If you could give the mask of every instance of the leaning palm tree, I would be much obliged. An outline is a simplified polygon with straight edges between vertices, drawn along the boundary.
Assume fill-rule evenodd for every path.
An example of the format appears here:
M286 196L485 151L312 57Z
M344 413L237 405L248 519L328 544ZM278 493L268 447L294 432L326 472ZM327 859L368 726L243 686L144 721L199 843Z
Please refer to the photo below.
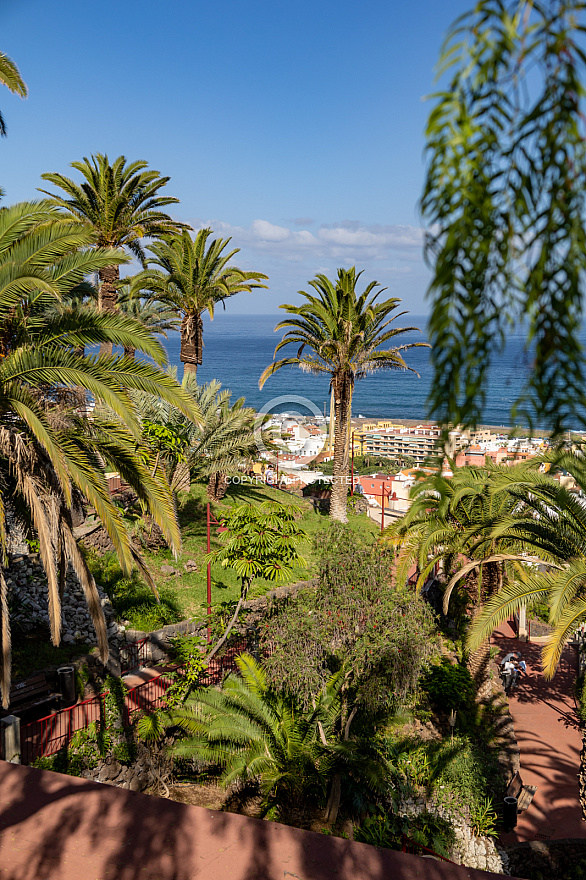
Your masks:
M107 649L103 617L92 580L71 532L71 507L80 493L96 510L116 548L120 564L128 574L137 562L148 580L149 574L133 547L120 514L109 495L104 468L115 469L133 487L176 550L181 544L171 492L164 480L152 475L151 463L136 456L141 424L129 394L133 389L164 397L197 422L196 406L171 377L154 366L125 359L85 357L78 352L86 346L103 343L131 345L161 364L166 356L160 344L141 325L128 318L94 310L64 308L65 293L78 286L86 275L125 256L111 249L92 249L88 229L64 220L56 207L43 202L17 205L0 211L0 555L5 563L7 550L6 503L10 504L23 524L38 536L41 559L47 573L52 640L60 643L60 598L67 562L71 562L79 575L96 626L101 654L105 660ZM10 632L6 583L0 571L1 665L0 687L4 704L8 701L10 673ZM79 387L116 414L116 419L89 418L76 393Z
M154 239L168 235L183 226L160 209L168 205L178 203L179 199L159 193L171 178L161 176L157 170L147 170L147 161L140 160L129 163L123 155L111 162L107 155L98 153L70 165L85 178L81 184L59 173L44 173L42 178L65 192L64 196L43 190L53 204L61 207L77 220L91 230L94 246L123 250L127 249L145 266L146 259L143 244L143 239ZM117 306L119 274L119 261L99 269L99 309L106 311L115 311ZM104 344L100 353L105 355L112 353L111 345Z
M136 278L144 289L150 289L155 297L168 309L173 309L181 318L181 347L180 358L184 366L184 374L197 374L197 367L202 363L203 333L202 315L207 312L213 320L215 306L238 293L266 287L262 282L268 277L260 272L242 270L230 264L231 259L239 252L238 247L226 252L230 239L214 239L208 243L212 229L200 229L193 240L186 229L178 234L152 244L147 248L153 256L149 259L157 268L147 270Z
M350 270L339 269L335 283L320 273L309 284L317 294L298 291L307 300L302 306L284 305L279 306L294 317L284 319L274 330L287 329L274 354L291 343L298 346L297 354L274 362L264 370L259 381L261 389L269 377L285 366L296 366L306 372L329 376L335 404L334 461L330 515L333 520L347 522L348 464L349 456L349 430L353 389L356 381L381 370L412 370L404 361L401 352L412 347L425 346L427 343L410 343L387 348L386 344L402 334L420 329L415 327L391 327L391 323L406 312L393 315L401 300L391 298L378 303L377 299L386 288L379 288L378 282L372 281L360 295L356 288L361 275L353 266Z
M28 93L27 87L23 80L15 63L5 54L0 52L0 84L5 85L13 93L25 98ZM0 136L6 136L6 129L5 122L0 112Z

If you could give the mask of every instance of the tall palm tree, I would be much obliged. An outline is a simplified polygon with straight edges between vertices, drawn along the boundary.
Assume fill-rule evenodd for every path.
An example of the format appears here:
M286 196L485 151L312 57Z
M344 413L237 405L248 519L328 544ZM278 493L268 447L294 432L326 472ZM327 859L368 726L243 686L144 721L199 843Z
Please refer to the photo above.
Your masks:
M179 329L179 319L173 310L162 307L147 297L141 296L142 291L136 291L131 284L125 284L118 289L118 308L119 312L128 316L140 323L153 334L167 338L168 331L175 331ZM134 359L136 350L131 347L124 347L124 356Z
M64 196L43 190L54 205L58 205L91 230L95 246L122 250L127 249L145 266L146 260L143 244L143 239L157 239L184 227L160 209L168 205L178 203L179 199L159 193L171 178L161 176L157 170L147 170L147 161L139 160L127 164L126 157L120 156L111 163L107 155L98 153L70 164L85 178L81 184L59 173L44 173L42 178L65 192ZM106 311L116 311L120 273L119 261L99 269L99 309ZM109 356L112 352L111 345L103 344L101 354Z
M242 270L230 264L230 260L239 252L239 247L226 252L230 239L214 239L208 243L213 230L206 228L200 230L193 239L186 228L178 234L152 244L148 248L153 257L149 260L158 268L146 270L139 278L143 288L151 290L158 300L168 308L174 309L181 317L181 349L180 358L184 366L184 374L197 374L197 366L202 363L203 333L202 315L207 311L212 319L217 304L238 293L266 287L262 282L268 277L260 272Z
M0 52L0 83L8 88L13 93L25 98L28 93L27 87L23 80L15 63L5 54ZM5 122L0 112L0 136L6 136L6 129Z
M109 495L104 467L115 469L133 487L176 550L181 544L171 492L165 481L151 474L151 465L135 455L140 432L138 415L128 393L131 388L166 398L196 421L195 404L170 376L148 363L131 363L125 359L85 357L77 353L86 346L104 342L135 347L161 364L166 356L159 342L134 320L88 308L80 309L62 307L66 292L78 286L86 275L125 257L117 250L90 247L92 234L79 224L66 221L56 207L43 202L17 205L0 211L0 557L6 561L6 504L8 500L21 521L38 536L41 559L47 573L51 632L55 645L60 639L60 599L67 562L71 562L79 575L96 627L103 660L108 653L102 612L91 576L76 545L71 528L71 507L81 493L96 510L116 548L120 564L128 574L136 562L149 580L149 574L133 547L120 514ZM4 704L8 701L10 674L10 630L6 583L0 569L1 665L0 687ZM106 420L95 415L89 420L73 392L80 387L99 403L106 403L118 418Z
M299 345L297 354L274 362L264 370L259 381L260 389L269 377L285 366L296 366L304 371L330 377L330 387L333 393L335 409L334 464L330 517L336 521L347 522L349 435L352 396L355 382L380 370L412 370L404 361L401 351L427 343L412 343L386 348L386 344L402 334L420 329L415 327L391 327L391 323L406 312L393 315L401 300L391 298L378 303L377 299L386 288L378 289L378 282L372 281L360 295L356 292L361 273L352 268L348 270L339 269L336 280L332 281L320 273L309 283L317 295L303 291L298 291L307 301L300 306L280 305L291 316L278 324L274 330L286 329L283 339L276 347L275 354L289 344Z

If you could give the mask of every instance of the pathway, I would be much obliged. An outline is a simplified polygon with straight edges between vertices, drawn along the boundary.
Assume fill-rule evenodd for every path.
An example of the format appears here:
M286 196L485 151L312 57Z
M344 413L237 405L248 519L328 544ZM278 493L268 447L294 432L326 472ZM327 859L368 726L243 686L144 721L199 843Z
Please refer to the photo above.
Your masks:
M581 745L581 736L577 727L573 696L576 673L576 654L574 649L569 647L564 650L558 671L551 683L544 680L541 670L541 644L534 641L524 644L516 640L512 628L505 623L494 634L493 641L503 652L520 651L527 664L527 672L511 695L509 705L521 754L521 774L524 784L537 786L537 792L529 809L519 815L517 829L502 838L507 842L586 837L586 823L581 819L577 775Z

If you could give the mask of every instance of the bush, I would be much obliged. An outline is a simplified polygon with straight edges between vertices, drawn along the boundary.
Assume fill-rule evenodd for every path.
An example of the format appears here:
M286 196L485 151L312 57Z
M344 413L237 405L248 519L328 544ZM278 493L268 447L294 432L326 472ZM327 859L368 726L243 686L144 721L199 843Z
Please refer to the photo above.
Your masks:
M115 553L107 553L102 556L89 552L86 556L88 564L96 582L102 586L110 599L118 620L128 619L134 629L150 632L168 624L179 622L183 617L172 591L164 587L160 588L160 602L158 602L150 589L142 580L137 572L133 572L131 577L126 577L122 571Z
M453 665L445 656L439 665L432 666L422 680L422 687L427 694L430 701L436 708L445 711L456 710L474 700L475 690L473 679L465 665Z
M378 815L367 817L359 828L355 830L354 836L355 840L373 845L390 849L401 849L403 834L416 843L448 858L456 841L454 830L448 821L428 811L424 811L418 815L402 816L392 814Z

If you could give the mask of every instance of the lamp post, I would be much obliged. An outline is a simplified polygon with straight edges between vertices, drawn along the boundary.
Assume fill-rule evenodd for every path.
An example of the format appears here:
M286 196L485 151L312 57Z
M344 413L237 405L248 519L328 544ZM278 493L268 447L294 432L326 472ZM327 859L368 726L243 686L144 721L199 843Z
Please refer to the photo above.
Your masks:
M207 643L210 644L211 640L211 562L208 560L207 571L207 614L208 618L207 637ZM210 534L211 516L210 504L208 501L207 506L207 552L210 553L211 549L211 538Z
M381 534L383 533L384 529L384 497L385 499L384 484L381 490Z
M207 615L208 619L207 636L208 645L211 641L211 562L208 561L207 568ZM225 530L211 512L210 501L207 504L207 553L209 554L211 550L211 524L214 523L215 525L220 526L220 531L225 531Z

